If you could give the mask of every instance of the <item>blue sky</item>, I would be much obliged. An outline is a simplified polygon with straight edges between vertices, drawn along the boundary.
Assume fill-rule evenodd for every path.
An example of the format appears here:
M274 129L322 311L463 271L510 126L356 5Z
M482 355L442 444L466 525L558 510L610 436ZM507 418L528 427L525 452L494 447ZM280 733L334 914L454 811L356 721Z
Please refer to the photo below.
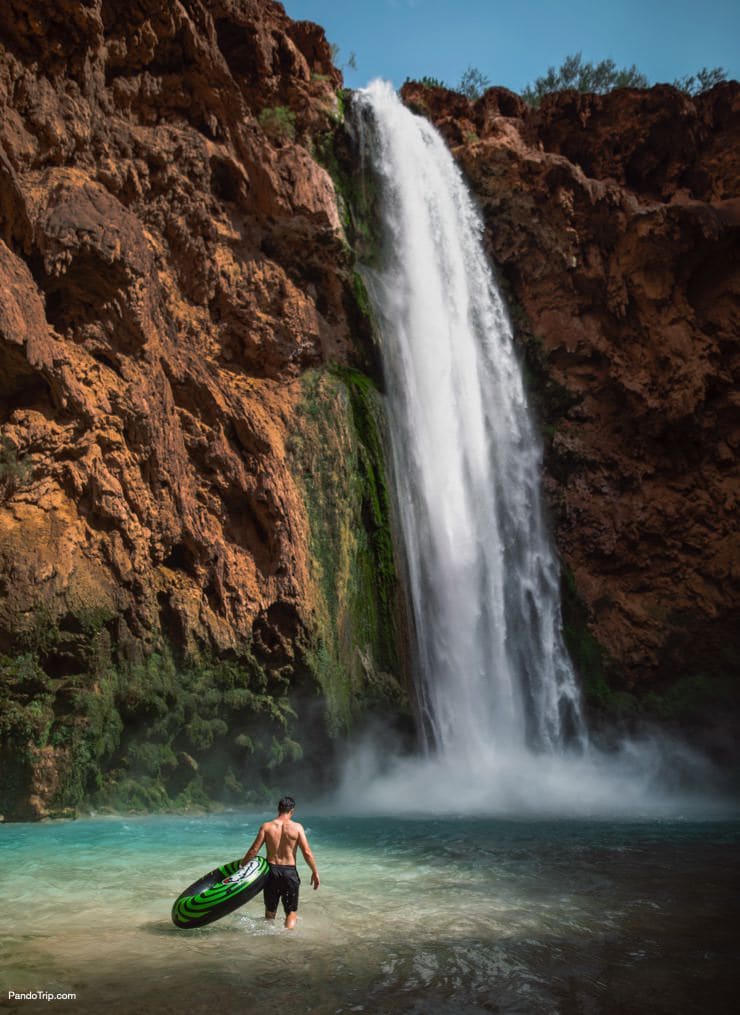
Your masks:
M586 60L614 59L619 66L635 64L652 81L669 81L703 67L721 66L734 78L740 77L740 0L530 0L343 0L282 0L290 17L316 21L325 28L329 40L340 46L340 64L354 51L358 70L344 69L346 85L358 88L379 75L400 86L407 77L436 76L454 87L469 64L478 68L494 83L519 91L552 65L559 66L565 56L580 50Z

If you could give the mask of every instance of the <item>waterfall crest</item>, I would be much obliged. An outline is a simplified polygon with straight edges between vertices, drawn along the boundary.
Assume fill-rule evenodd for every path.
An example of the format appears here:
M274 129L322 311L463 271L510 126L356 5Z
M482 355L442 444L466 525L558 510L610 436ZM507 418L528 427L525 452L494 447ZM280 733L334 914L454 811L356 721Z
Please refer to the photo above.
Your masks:
M449 150L433 126L404 107L389 84L377 80L355 96L356 126L363 159L379 182L383 238L382 265L362 271L379 321L391 427L392 468L407 559L410 599L416 634L421 710L429 746L451 760L471 762L490 752L526 748L558 753L567 743L586 743L578 689L561 633L559 570L547 529L541 494L541 446L534 431L506 310L482 248L482 222Z

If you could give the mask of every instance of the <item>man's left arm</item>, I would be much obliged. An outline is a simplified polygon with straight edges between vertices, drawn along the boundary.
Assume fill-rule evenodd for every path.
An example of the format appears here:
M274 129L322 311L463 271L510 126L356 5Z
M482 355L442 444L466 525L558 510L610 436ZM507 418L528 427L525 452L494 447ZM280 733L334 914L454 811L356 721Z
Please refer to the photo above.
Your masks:
M256 856L265 840L265 836L264 825L262 825L253 843L241 861L241 866L245 865Z
M299 830L298 845L304 857L312 872L311 883L315 890L319 888L320 882L319 874L315 859L310 847L303 827L299 825Z

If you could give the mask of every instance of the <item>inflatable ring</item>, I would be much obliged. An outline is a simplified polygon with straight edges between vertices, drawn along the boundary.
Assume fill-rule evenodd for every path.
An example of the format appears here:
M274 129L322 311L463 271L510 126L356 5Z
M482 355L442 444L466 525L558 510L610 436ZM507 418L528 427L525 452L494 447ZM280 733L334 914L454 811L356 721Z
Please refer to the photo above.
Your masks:
M215 869L188 887L174 902L171 915L173 922L178 928L187 929L199 927L223 917L254 897L262 888L270 872L270 866L263 857L258 856L242 867L239 860L227 863Z

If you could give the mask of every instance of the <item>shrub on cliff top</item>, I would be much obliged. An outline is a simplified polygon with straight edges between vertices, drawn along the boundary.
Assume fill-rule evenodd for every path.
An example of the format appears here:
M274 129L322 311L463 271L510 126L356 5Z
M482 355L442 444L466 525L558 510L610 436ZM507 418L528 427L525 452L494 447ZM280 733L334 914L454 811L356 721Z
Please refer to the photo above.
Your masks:
M422 84L425 87L433 88L437 87L442 88L449 88L443 80L433 76L425 75L418 79L418 83ZM417 80L409 77L407 77L405 83Z
M457 90L471 100L477 100L491 85L489 78L482 73L479 69L470 65L464 72L458 85Z
M523 90L522 97L531 105L537 106L546 94L571 89L599 94L603 94L618 88L627 87L644 88L648 87L648 79L633 65L627 68L619 68L611 58L595 63L583 61L582 54L578 52L567 57L557 70L552 66L548 68L547 74L536 79L534 83Z
M649 79L634 65L620 69L612 59L606 59L596 63L584 61L581 51L566 57L558 69L552 66L548 68L547 74L538 78L523 90L522 96L531 106L538 106L544 95L569 89L598 94L604 94L619 88L646 88L650 86ZM725 71L720 66L711 69L703 68L693 75L686 75L673 81L673 86L691 95L699 94L726 79Z
M330 47L332 63L341 70L343 71L348 68L352 70L357 70L357 65L355 52L351 51L346 61L340 62L341 50L339 46L335 43L330 43Z
M719 67L713 68L703 68L693 75L686 75L673 81L673 86L693 96L709 90L726 79L726 73L723 68Z
M464 95L472 101L477 100L491 85L491 81L477 68L471 65L464 71L458 84L452 89ZM449 88L445 81L433 76L425 75L419 78L407 77L404 83L415 82L429 88Z

